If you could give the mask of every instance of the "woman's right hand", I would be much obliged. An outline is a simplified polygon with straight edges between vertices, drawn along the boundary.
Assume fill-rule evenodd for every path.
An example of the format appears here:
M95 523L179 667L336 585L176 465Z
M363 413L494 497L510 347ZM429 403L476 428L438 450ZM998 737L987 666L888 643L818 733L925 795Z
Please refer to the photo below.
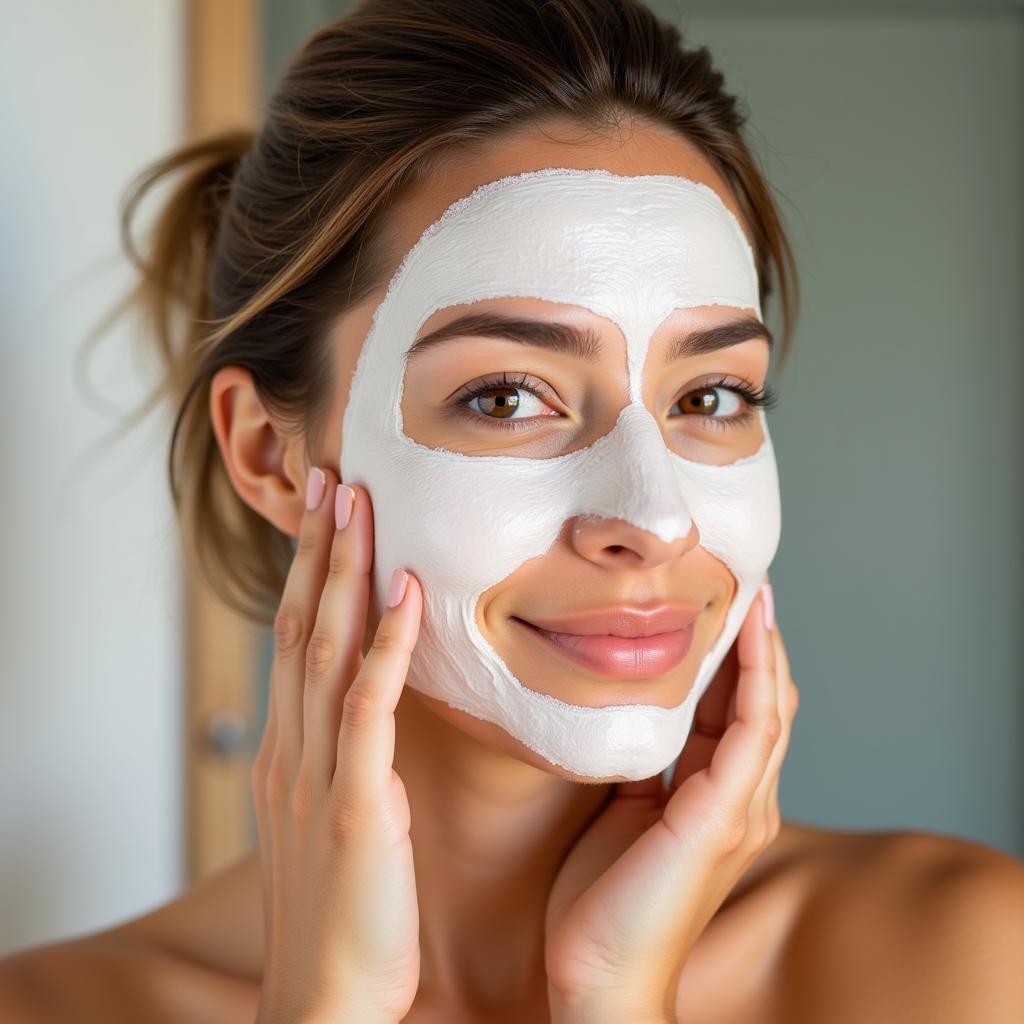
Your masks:
M393 767L396 708L419 629L423 591L410 573L401 603L384 609L371 647L362 657L373 552L373 525L369 496L363 488L339 486L332 471L313 469L296 552L276 614L267 724L250 775L258 824L264 900L265 959L257 1024L398 1021L410 1010L419 982L419 926L407 794ZM354 493L348 525L336 529L336 504L342 519Z

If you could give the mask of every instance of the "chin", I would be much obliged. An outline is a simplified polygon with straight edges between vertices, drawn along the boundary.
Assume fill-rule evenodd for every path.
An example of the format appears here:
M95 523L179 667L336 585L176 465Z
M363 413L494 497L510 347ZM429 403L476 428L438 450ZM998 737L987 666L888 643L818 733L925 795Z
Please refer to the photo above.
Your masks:
M449 705L445 702L416 690L409 689L404 692L415 697L446 724L477 743L485 755L510 757L547 774L564 780L586 785L605 785L628 781L624 776L616 775L597 777L579 775L552 763L492 722L484 720Z

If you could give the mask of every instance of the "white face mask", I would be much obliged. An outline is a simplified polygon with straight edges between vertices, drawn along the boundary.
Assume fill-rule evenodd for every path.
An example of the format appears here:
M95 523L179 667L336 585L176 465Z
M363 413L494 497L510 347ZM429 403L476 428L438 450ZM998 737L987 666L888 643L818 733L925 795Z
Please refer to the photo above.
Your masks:
M666 446L660 427L641 399L642 371L651 336L672 310L714 304L760 311L754 257L737 221L715 192L704 184L669 175L618 176L608 171L548 168L491 181L450 206L423 234L405 257L376 312L356 366L343 423L340 479L365 486L373 502L375 537L373 585L381 608L393 568L408 567L423 584L424 612L406 684L503 729L554 765L584 777L640 779L670 770L688 738L696 706L733 642L776 551L780 534L780 506L775 458L762 408L757 410L765 439L756 453L722 466L689 461ZM548 552L567 520L579 515L622 519L667 541L687 536L695 520L703 546L732 572L738 584L721 632L699 665L694 684L683 702L672 708L637 703L600 707L577 706L527 688L510 670L476 625L477 598L529 560ZM440 308L507 296L525 296L584 307L620 326L625 340L630 393L612 430L590 446L551 458L470 455L422 445L404 433L401 410L406 354L426 320Z

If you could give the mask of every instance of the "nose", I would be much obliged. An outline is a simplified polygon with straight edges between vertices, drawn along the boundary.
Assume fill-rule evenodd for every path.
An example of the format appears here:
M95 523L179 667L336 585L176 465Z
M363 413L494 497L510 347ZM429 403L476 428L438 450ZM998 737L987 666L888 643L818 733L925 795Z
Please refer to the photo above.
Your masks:
M687 535L666 542L653 533L633 525L621 519L579 515L572 523L571 538L574 549L583 557L601 566L609 568L650 568L679 557L701 543L697 524L693 521Z
M700 536L659 426L649 412L638 402L624 406L614 429L591 448L590 461L580 482L580 499L575 508L576 516L572 518L571 541L578 554L606 567L650 567L680 556L700 543Z

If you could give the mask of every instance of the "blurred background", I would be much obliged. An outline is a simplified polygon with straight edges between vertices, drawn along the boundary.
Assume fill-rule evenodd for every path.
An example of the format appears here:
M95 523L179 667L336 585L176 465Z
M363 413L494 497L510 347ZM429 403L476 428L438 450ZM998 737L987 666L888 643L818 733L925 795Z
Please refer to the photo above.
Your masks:
M706 43L749 111L751 140L776 187L800 268L804 307L791 360L771 377L782 399L769 418L782 485L783 533L772 572L778 615L803 700L780 785L785 818L836 829L913 829L958 835L1024 857L1024 201L1024 0L873 0L654 2L651 7L684 27L688 43ZM116 238L119 196L141 166L188 138L231 123L254 123L277 74L310 33L351 6L326 0L57 0L31 5L0 0L5 31L0 37L0 269L0 471L4 480L0 547L0 952L102 928L150 909L255 846L247 768L263 726L270 647L268 633L240 622L183 575L165 474L171 410L152 416L120 443L102 441L154 379L134 322L118 322L83 366L83 339L133 281Z

